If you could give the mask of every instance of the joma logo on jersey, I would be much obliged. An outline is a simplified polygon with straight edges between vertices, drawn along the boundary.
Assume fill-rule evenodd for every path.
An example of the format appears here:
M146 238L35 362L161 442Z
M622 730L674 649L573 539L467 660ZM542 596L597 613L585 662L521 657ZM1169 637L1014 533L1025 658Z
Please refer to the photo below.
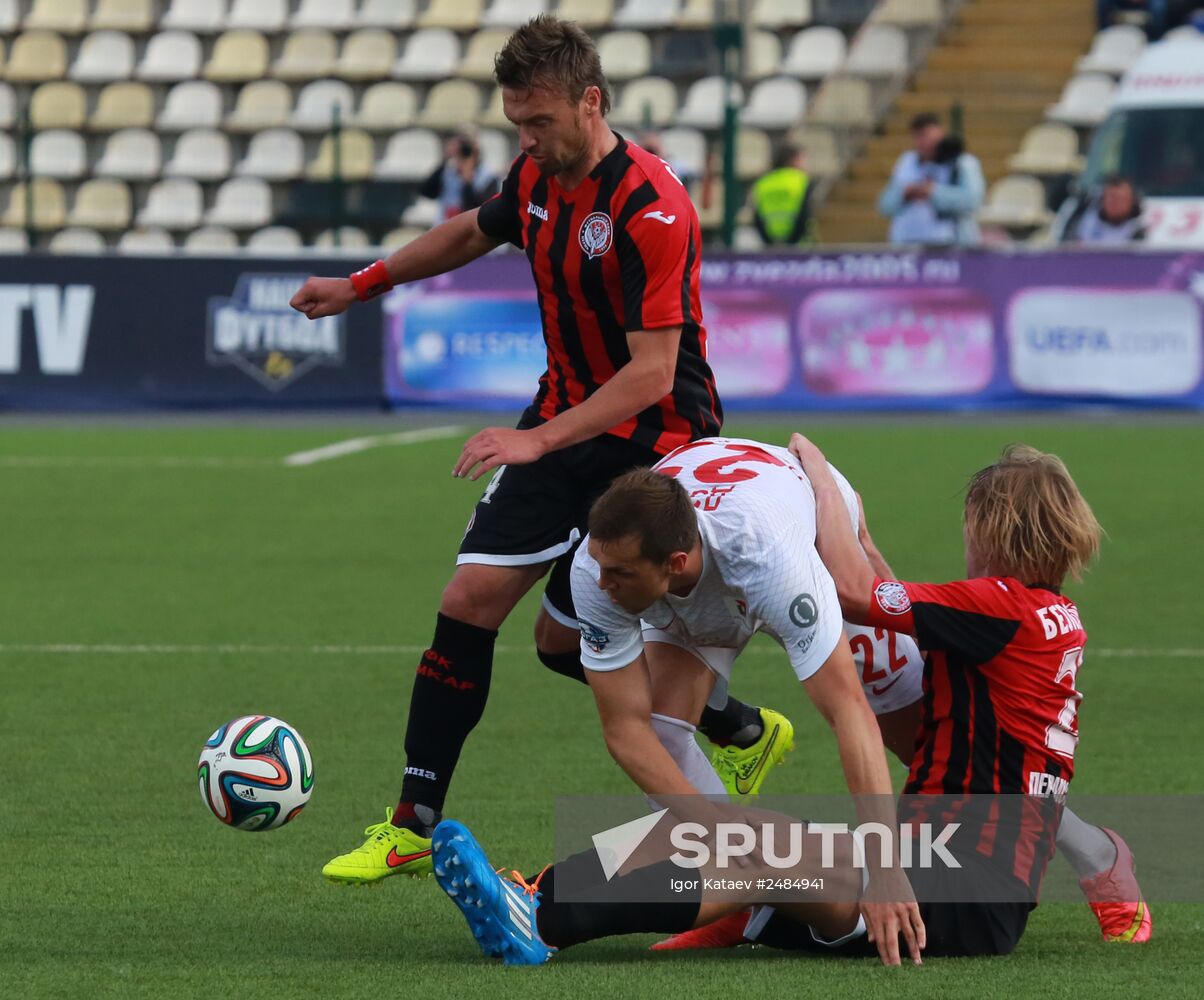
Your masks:
M528 214L537 217L545 222L549 221L549 215L547 210L543 207L535 205L533 202L529 202L527 208Z

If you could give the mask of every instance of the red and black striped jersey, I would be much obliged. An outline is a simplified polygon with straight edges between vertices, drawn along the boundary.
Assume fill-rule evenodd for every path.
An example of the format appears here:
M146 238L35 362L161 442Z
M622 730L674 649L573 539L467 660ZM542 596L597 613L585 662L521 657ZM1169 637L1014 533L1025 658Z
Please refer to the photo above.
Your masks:
M616 148L603 158L583 182L569 192L523 153L516 159L498 195L480 206L477 225L490 238L510 242L526 251L533 272L547 350L547 371L541 376L533 407L545 421L585 400L630 360L627 332L682 327L673 391L662 400L608 431L664 454L691 440L716 434L721 427L722 411L707 358L700 298L701 235L697 214L683 186L664 161L618 136Z
M977 850L992 857L1007 849L1015 877L1036 889L1052 851L1056 812L1038 806L1038 800L1061 805L1073 774L1080 695L1074 686L1087 638L1074 602L1048 589L1026 586L1013 578L980 578L934 586L875 579L868 624L913 634L926 654L922 720L904 794L971 797L992 796L986 809L1012 811L1018 839L1009 837L1007 846L992 844L997 823L979 824ZM1034 797L1026 802L1000 798L1019 795Z

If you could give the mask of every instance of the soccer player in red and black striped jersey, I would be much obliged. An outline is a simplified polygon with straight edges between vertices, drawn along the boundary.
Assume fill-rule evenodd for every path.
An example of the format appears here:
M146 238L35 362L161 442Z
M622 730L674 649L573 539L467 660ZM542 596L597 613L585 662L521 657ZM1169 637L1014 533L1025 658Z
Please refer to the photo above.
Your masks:
M508 241L526 252L532 268L547 348L547 369L517 428L488 427L467 440L453 474L474 480L495 469L460 546L455 573L444 591L433 641L419 664L410 706L401 802L384 823L371 828L365 845L328 863L323 873L334 880L364 884L395 873L426 874L431 870L429 834L438 821L463 744L485 710L497 631L519 600L552 567L535 631L539 659L552 670L584 681L568 571L591 504L623 471L650 465L681 444L719 432L723 414L707 359L699 289L701 238L698 218L685 190L666 163L615 134L605 120L610 100L596 49L588 35L570 23L542 15L515 31L497 57L495 69L507 117L517 126L521 151L497 196L473 211L456 216L395 253L348 278L310 278L291 303L311 318L330 315L392 287L459 268ZM760 710L733 700L705 715L700 730L720 744L754 748L764 729Z

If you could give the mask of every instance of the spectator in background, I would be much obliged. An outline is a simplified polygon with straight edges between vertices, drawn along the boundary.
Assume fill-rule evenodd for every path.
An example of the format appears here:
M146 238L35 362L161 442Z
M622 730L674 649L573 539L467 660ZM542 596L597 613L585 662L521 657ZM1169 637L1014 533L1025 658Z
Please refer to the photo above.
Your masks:
M1077 219L1073 219L1067 229L1071 236L1071 240L1086 244L1103 245L1121 245L1142 241L1145 237L1145 229L1142 217L1143 208L1141 199L1132 182L1123 176L1113 175L1105 179L1098 197L1086 201Z
M774 169L756 181L751 191L756 229L765 245L798 245L812 241L810 222L810 179L805 169L805 153L799 146L785 145L779 149L774 161Z
M948 137L935 114L922 112L913 118L910 126L914 148L902 154L895 164L891 177L878 202L879 211L891 219L890 241L897 244L974 245L981 240L975 216L983 201L985 186L981 165L957 137Z
M464 211L479 207L500 189L499 179L481 160L480 150L475 138L467 133L460 133L449 139L445 147L444 161L423 183L420 189L421 196L440 200L444 221Z

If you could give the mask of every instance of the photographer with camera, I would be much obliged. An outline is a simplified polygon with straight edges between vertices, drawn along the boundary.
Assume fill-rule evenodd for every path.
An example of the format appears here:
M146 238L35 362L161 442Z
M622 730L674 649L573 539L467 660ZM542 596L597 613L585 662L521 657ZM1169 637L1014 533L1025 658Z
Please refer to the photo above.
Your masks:
M922 112L912 119L911 130L914 148L902 154L895 164L891 178L878 201L879 212L891 219L890 242L898 244L949 245L975 245L981 241L975 214L983 203L985 184L979 159L966 151L960 137L946 135L937 115Z
M465 131L450 137L445 146L444 161L423 183L420 189L421 196L439 200L442 208L442 216L445 221L462 212L477 208L494 195L500 188L499 178L482 161L479 147L474 137Z

